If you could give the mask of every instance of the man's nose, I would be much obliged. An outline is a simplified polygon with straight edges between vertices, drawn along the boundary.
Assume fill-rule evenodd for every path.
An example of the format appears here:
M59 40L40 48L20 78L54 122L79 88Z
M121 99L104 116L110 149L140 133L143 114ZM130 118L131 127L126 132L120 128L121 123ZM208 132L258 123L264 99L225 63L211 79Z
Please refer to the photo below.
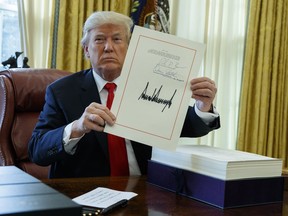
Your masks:
M113 42L114 41L107 39L105 44L104 49L105 52L109 52L113 51Z

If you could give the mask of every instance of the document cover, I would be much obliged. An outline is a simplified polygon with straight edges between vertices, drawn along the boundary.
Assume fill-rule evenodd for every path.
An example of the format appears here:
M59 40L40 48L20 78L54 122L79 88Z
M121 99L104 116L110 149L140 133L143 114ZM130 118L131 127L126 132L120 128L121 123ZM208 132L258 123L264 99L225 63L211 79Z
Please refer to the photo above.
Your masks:
M282 177L257 178L233 180L223 180L194 172L181 169L150 160L148 164L148 172L147 181L150 183L163 188L194 199L223 209L228 208L240 207L247 206L283 202L284 182L284 178Z

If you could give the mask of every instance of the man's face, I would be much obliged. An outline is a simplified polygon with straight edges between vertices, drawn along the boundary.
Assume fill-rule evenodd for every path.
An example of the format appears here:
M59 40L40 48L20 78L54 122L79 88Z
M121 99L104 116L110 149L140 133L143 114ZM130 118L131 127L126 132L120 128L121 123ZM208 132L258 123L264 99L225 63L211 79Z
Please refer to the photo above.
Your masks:
M85 55L89 58L93 68L103 79L110 81L116 78L120 75L126 54L128 46L128 40L126 35L125 28L121 26L113 24L104 24L97 28L91 30L90 38L87 46L84 47Z

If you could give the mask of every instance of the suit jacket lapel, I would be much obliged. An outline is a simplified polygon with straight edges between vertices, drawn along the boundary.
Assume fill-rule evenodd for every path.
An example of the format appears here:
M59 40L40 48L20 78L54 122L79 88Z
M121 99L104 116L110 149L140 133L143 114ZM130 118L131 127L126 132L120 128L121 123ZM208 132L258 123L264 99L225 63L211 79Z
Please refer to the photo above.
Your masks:
M88 106L91 102L101 103L100 97L94 78L92 73L92 69L85 71L83 75L83 79L81 80L81 84L80 84L82 92L81 97L82 103L84 106L84 107ZM95 138L101 146L103 150L103 151L109 160L109 155L107 138L107 134L103 132L96 132L95 130L94 135ZM95 94L92 93L95 92Z
M152 159L151 158L152 151L152 147L147 145L143 144L133 141L131 141L132 147L134 151L136 159L142 175L146 175L147 173L148 160Z

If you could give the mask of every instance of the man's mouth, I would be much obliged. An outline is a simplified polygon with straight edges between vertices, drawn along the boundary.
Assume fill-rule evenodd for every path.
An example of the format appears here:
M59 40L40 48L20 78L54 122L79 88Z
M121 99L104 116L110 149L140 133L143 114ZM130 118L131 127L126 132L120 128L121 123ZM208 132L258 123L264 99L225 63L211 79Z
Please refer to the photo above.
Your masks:
M116 61L116 59L112 57L106 57L101 60L105 61Z

